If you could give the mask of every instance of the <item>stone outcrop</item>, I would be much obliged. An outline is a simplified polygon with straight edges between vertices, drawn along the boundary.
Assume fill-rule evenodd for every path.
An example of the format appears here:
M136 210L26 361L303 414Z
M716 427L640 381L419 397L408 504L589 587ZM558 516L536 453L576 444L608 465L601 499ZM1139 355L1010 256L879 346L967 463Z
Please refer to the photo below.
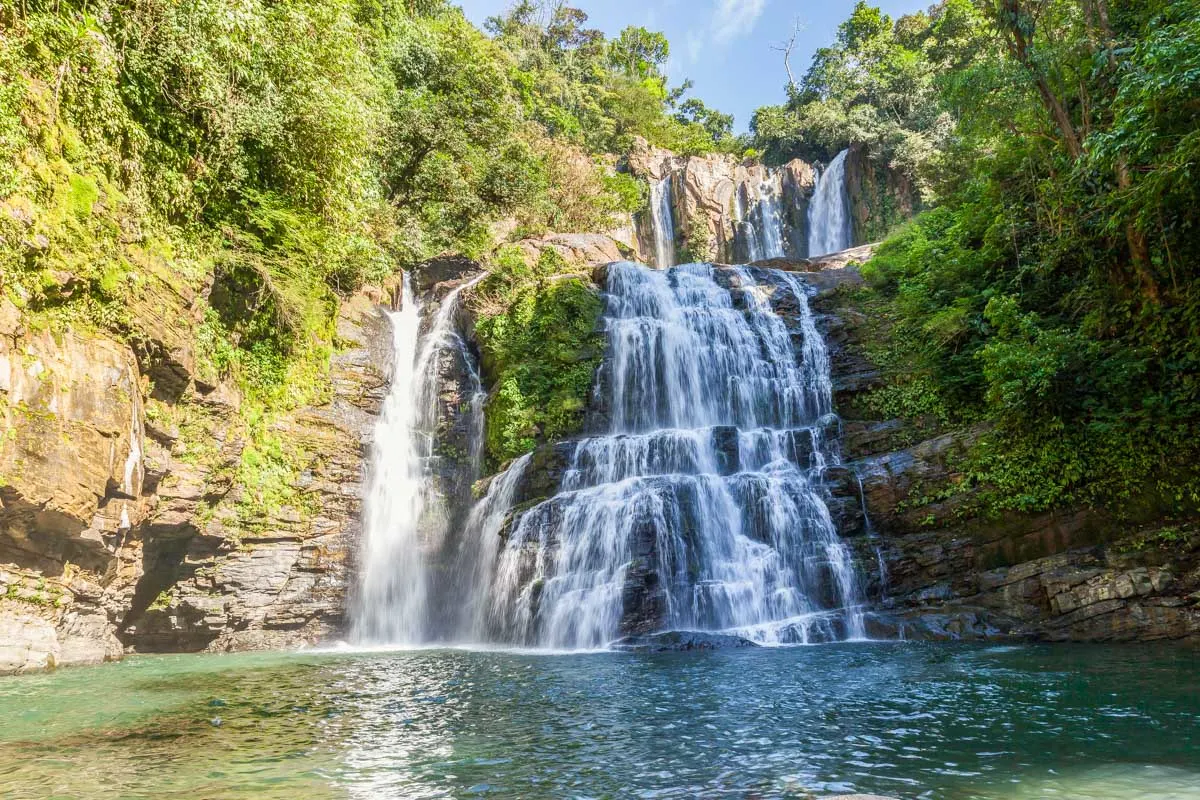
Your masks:
M897 225L915 216L922 208L920 192L907 176L872 157L868 148L861 144L854 144L849 149L846 162L846 179L856 243L861 243L881 240Z
M341 628L347 577L356 544L364 454L385 387L390 348L385 319L375 305L387 292L364 293L344 303L338 321L339 349L331 360L329 397L267 421L259 437L284 451L294 489L280 501L262 499L242 460L249 439L236 390L206 372L193 350L198 309L207 287L174 287L152 277L128 311L134 332L123 340L95 330L40 330L7 300L0 300L0 408L6 434L0 441L0 673L111 660L130 650L208 650L291 646L328 638Z
M760 646L754 642L741 637L708 632L686 631L669 631L659 633L636 636L627 636L613 643L611 648L625 652L650 653L715 650L722 649L753 648Z
M828 288L831 281L836 282L845 280L856 281L860 279L857 272L844 268L862 265L871 258L880 244L876 242L858 246L836 253L805 258L772 258L753 262L750 266L787 271L811 273L819 273L814 282L823 288Z
M337 333L343 348L330 359L332 395L327 404L303 408L274 422L269 433L291 447L300 465L294 478L298 494L290 503L264 508L263 519L245 520L247 494L255 487L225 484L219 476L234 466L243 446L237 438L221 434L235 429L233 400L214 396L200 401L209 408L204 418L219 447L215 462L205 469L188 464L187 453L171 446L165 456L169 477L158 495L159 503L145 525L147 563L119 632L128 647L141 651L235 650L281 648L331 639L342 630L348 578L358 541L364 459L387 384L383 370L391 358L386 323L369 291L344 302L339 313Z
M624 253L616 240L607 234L574 234L552 233L541 237L523 239L516 243L523 253L529 263L535 263L545 250L553 250L572 268L590 267L594 265L618 261L626 257L636 255L627 249Z
M32 566L49 561L60 564L73 563L91 569L103 569L111 559L117 538L139 520L143 512L140 500L144 480L141 381L130 350L110 340L26 330L18 325L0 333L0 408L6 433L0 448L0 554L17 563Z
M807 210L817 174L812 166L798 158L779 168L769 168L754 160L741 160L727 154L682 157L639 140L628 159L628 167L634 175L653 182L670 179L676 247L683 260L743 263L751 260L751 241L762 201L769 194L777 197L785 249L790 256L801 257L807 255ZM641 214L637 223L639 251L648 261L655 251L649 214Z

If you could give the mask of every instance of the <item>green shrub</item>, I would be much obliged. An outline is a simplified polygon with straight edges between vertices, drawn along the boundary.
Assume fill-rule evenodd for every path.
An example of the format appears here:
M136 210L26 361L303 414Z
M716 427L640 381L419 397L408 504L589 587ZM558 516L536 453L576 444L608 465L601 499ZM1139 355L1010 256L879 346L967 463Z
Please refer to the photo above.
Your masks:
M575 277L547 279L519 288L505 312L480 319L476 326L485 377L497 388L488 402L486 435L489 457L494 465L531 450L538 442L560 439L579 429L595 375L603 354L604 340L599 324L604 304L592 285Z

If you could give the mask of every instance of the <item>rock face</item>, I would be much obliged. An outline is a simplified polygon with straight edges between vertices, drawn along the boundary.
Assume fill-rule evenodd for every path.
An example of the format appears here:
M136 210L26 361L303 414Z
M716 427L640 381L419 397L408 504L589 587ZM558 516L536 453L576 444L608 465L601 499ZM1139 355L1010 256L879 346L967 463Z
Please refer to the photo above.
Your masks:
M846 181L854 227L855 244L881 240L898 224L915 216L921 209L921 194L907 177L872 158L868 149L859 143L850 147L846 162Z
M680 261L708 261L730 263L744 263L753 259L754 239L762 225L764 201L773 206L780 219L768 223L779 229L785 254L797 258L807 256L807 211L816 176L813 166L797 159L779 168L770 168L752 160L740 160L728 154L682 157L639 140L627 163L632 173L651 182L670 180L676 251ZM655 249L650 214L642 214L637 221L638 249L643 261L650 261Z
M664 652L699 651L740 648L754 648L760 646L752 641L736 636L694 631L672 631L661 633L625 637L612 644L612 648L619 651L645 653Z
M0 408L6 434L0 441L0 673L115 659L128 650L209 650L291 646L328 637L340 629L348 573L356 543L364 454L387 380L381 370L390 351L385 318L366 293L344 303L338 321L339 350L332 358L328 399L268 421L262 439L279 444L295 469L293 494L277 504L254 498L259 488L241 470L248 440L236 390L203 373L191 349L197 292L151 280L129 313L138 331L123 342L97 331L38 331L9 303L0 299Z
M597 264L619 261L628 255L635 255L627 249L624 253L616 240L609 235L601 234L571 234L553 233L540 237L521 240L516 244L524 253L528 262L532 263L537 261L543 251L548 249L557 252L571 268L590 267Z
M818 176L813 166L798 158L778 167L767 167L755 160L740 160L729 154L682 157L639 140L627 161L630 172L652 184L669 180L674 241L678 262L699 261L742 264L771 256L770 247L764 247L764 228L774 231L784 259L795 261L808 256L808 208ZM854 242L858 245L881 240L895 226L921 211L921 195L906 176L873 159L864 145L851 145L846 161L846 187L853 219ZM635 222L638 243L637 254L644 263L652 263L655 257L653 214L643 212Z
M1025 637L1057 641L1200 640L1200 532L1188 524L1168 526L1125 523L1097 510L1077 509L1037 515L1010 514L1001 519L982 516L972 507L970 492L956 492L964 450L982 429L940 430L920 422L873 418L862 398L884 380L865 349L870 338L887 334L854 304L857 273L851 266L814 274L812 281L822 289L812 304L829 345L837 407L842 416L843 467L827 471L834 515L841 534L853 543L872 606L879 610L867 621L874 636L945 639Z
M295 502L272 509L248 526L242 525L240 505L252 487L223 485L213 479L222 469L197 469L173 446L164 457L170 480L164 480L156 508L144 527L145 568L119 629L126 646L141 651L237 650L279 648L315 643L336 636L342 628L349 574L358 539L364 458L387 383L381 369L388 365L387 324L377 306L365 293L343 303L338 320L338 337L344 348L331 359L332 396L327 404L298 410L272 425L272 433L295 448L303 466L295 478L300 494ZM233 400L212 396L203 400L214 439L232 427ZM216 463L229 465L243 445L228 436L220 445Z

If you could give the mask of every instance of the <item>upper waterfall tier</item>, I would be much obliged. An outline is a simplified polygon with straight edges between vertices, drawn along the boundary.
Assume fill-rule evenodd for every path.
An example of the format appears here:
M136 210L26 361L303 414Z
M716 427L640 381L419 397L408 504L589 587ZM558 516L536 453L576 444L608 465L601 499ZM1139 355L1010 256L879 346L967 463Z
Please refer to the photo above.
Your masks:
M607 285L609 353L601 378L611 415L610 433L574 442L556 494L502 523L509 510L497 497L512 493L513 471L495 480L477 529L491 536L508 524L490 581L481 583L471 606L484 610L472 630L494 640L559 648L597 648L625 634L671 629L727 630L765 642L800 642L862 636L858 591L848 552L834 530L819 479L825 465L837 460L836 442L826 435L833 419L828 362L823 341L813 324L803 283L788 273L732 268L691 265L660 271L625 263L610 266ZM779 293L796 312L790 328L771 306ZM526 458L512 469L530 469Z
M679 267L668 275L626 265L610 268L608 280L608 333L611 350L611 403L614 434L668 428L696 428L727 424L746 429L765 427L788 428L811 422L831 410L827 360L814 353L813 363L796 360L788 329L761 296L771 288L758 286L744 269L735 273L742 285L737 308L732 293L712 280L712 267L695 265ZM807 303L803 301L805 338L820 340L807 314ZM793 277L779 272L780 280L799 296L805 295Z
M650 183L650 205L647 213L641 215L638 230L640 249L655 267L665 268L686 260L708 260L727 263L748 263L766 258L803 257L807 251L807 206L817 175L810 165L798 159L773 169L750 161L740 161L729 155L679 157L666 151L647 149L630 155L630 170Z
M693 259L725 263L752 263L776 258L797 259L841 251L853 246L859 235L872 231L871 212L878 204L875 168L849 150L840 151L824 169L797 159L776 168L722 154L684 157L646 146L630 155L630 170L650 183L650 204L639 225L640 248L647 260L660 269Z
M854 228L850 198L846 180L846 163L849 151L844 149L832 160L827 168L819 174L808 210L808 256L816 256L839 252L854 245Z

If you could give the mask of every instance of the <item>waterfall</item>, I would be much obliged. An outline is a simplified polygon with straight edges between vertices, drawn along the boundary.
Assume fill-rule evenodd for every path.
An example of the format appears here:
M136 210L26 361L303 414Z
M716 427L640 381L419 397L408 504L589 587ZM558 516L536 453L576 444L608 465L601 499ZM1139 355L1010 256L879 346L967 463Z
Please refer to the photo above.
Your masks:
M824 434L833 418L828 356L810 312L804 285L791 274L743 269L721 270L700 263L657 272L624 262L609 267L606 316L609 350L610 433L577 441L557 495L517 515L500 550L491 584L488 636L503 641L561 648L599 648L624 633L666 628L737 632L761 642L809 642L863 636L856 580L849 553L836 534L819 482L823 467L838 460L835 444ZM769 301L778 292L797 309L802 343L797 354L792 335Z
M808 211L809 240L808 253L809 257L842 251L853 245L853 223L845 177L845 166L848 150L843 150L837 155L823 172L819 174Z
M492 608L491 595L492 569L497 557L502 531L511 511L514 494L524 476L531 456L526 454L516 459L504 472L491 478L485 497L473 506L466 524L466 535L456 561L456 583L465 591L465 601L453 634L467 642L477 642L486 639Z
M426 638L430 589L428 567L433 552L440 546L445 524L444 517L435 513L437 501L429 475L434 452L439 398L439 357L448 350L455 351L465 365L470 394L467 423L471 434L471 465L477 470L481 457L483 391L473 358L454 329L460 292L481 280L482 275L454 289L444 298L426 336L420 337L421 308L406 274L403 285L401 310L387 314L392 328L393 366L390 387L375 432L368 485L364 501L363 535L360 550L359 584L352 616L352 640L366 644L419 642Z
M671 183L671 174L669 171L664 178L651 185L651 216L655 253L655 266L662 269L675 265L676 261L674 218L673 217L673 199Z
M737 227L745 236L747 261L752 262L773 258L784 258L788 256L784 235L785 224L782 203L782 176L778 170L769 170L765 179L759 182L753 195L754 201L748 213L744 211L745 205L741 193L751 194L751 185L745 182L735 192L736 201L735 210Z

